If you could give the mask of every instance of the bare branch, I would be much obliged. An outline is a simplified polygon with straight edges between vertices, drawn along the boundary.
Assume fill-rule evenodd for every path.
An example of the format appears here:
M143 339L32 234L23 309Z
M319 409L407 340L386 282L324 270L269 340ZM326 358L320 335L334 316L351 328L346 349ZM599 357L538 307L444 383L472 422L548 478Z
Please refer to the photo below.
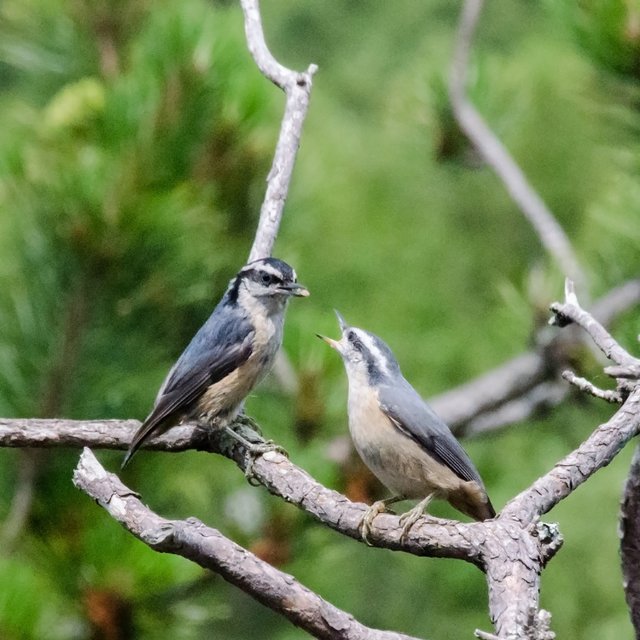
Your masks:
M543 413L562 403L568 395L568 387L554 380L540 384L527 391L523 392L521 396L508 401L489 412L482 413L468 422L463 431L464 436L475 437L501 429L507 428L524 421L534 416L538 413Z
M579 377L572 371L567 370L562 373L562 377L580 390L597 398L602 399L610 403L616 404L620 404L624 401L621 395L617 390L604 390L597 387L585 378Z
M550 307L554 315L549 323L562 327L574 322L586 331L596 345L605 355L608 359L619 365L630 366L638 366L640 361L632 356L618 344L618 343L592 315L581 308L575 293L575 287L569 279L565 282L565 303L554 302Z
M529 488L514 498L503 510L503 514L512 514L524 522L533 520L537 516L548 512L559 502L565 498L599 469L609 464L628 442L640 432L640 390L636 390L611 420L601 426L576 450L557 463L552 470L538 480Z
M362 541L359 526L368 505L351 502L344 496L323 486L281 454L270 452L253 460L243 447L220 430L206 431L193 424L183 424L147 441L143 449L173 451L192 449L219 453L232 459L245 472L250 464L253 477L273 494L300 508L330 527L349 537ZM17 447L90 447L126 450L133 434L141 424L137 420L116 421L31 420L27 419L0 419L0 446ZM478 542L481 538L478 523L467 524L454 521L431 519L416 523L409 536L401 542L402 527L397 516L390 514L382 514L376 518L369 540L376 546L405 551L416 555L461 558L481 567L482 557ZM236 426L250 441L258 440L257 434L244 426Z
M430 399L430 404L457 435L476 435L504 427L526 419L539 409L555 406L566 397L567 387L558 379L558 371L567 366L565 355L572 344L585 338L577 333L564 331L552 339L537 339L540 348L520 355L469 382ZM609 325L618 317L640 302L640 279L626 282L610 291L593 304L592 315L604 325Z
M460 127L487 163L502 181L511 197L533 227L546 251L552 256L565 276L584 284L585 278L567 236L541 198L529 183L520 168L488 126L482 117L466 95L467 74L470 51L476 27L483 8L483 0L466 0L460 18L450 79L449 91L453 112Z
M279 63L271 54L266 44L262 27L258 0L240 0L244 14L246 39L251 54L262 74L283 90L286 95L286 105L272 166L267 179L267 188L253 245L249 257L249 261L270 255L277 235L299 145L302 128L308 108L313 75L317 70L317 65L310 65L305 72L296 72L288 69Z
M640 388L632 388L626 402L610 421L596 429L590 438L529 488L511 501L496 519L484 522L468 524L429 517L419 520L402 542L398 516L383 513L375 519L370 538L375 545L418 555L465 559L486 571L489 590L489 606L498 637L550 638L549 615L539 608L539 583L541 570L560 547L562 540L557 528L538 522L538 517L549 510L601 467L608 464L630 438L640 432ZM361 540L359 528L366 506L350 502L343 496L324 487L279 453L271 452L252 460L243 447L220 431L207 431L185 423L148 442L149 448L175 450L194 448L218 452L231 458L245 471L251 462L253 476L272 493L303 509L321 522L345 535ZM14 420L0 420L0 446L75 446L90 441L97 446L125 449L138 425L138 421L98 421L94 422ZM568 289L568 310L563 308L564 318L591 328L594 335L600 339L602 333L592 328L598 324L576 313L580 308L574 292ZM170 539L184 543L184 530L171 522ZM229 579L241 585L252 579L239 567L237 576ZM163 542L167 536L156 534L159 528L151 526L145 534ZM138 499L126 490L119 500ZM108 503L117 507L120 503L112 497ZM204 531L204 525L195 522L196 529ZM247 552L240 550L242 558L248 557ZM247 429L241 422L236 428ZM616 353L615 343L609 351Z
M616 378L628 380L636 380L640 379L640 362L636 363L632 363L627 365L611 366L605 368L604 370L607 375Z
M637 446L635 451L626 483L623 496L620 515L621 559L624 582L625 595L635 632L636 638L640 638L640 446Z
M504 364L462 385L428 400L433 408L457 434L467 433L467 426L473 419L486 412L494 410L514 398L518 397L544 380L549 373L542 353L531 351L518 356Z
M79 447L126 450L133 435L140 425L138 420L110 420L80 421L61 419L20 419L0 418L0 446L9 447L34 447L38 448ZM182 451L206 446L204 434L195 429L193 425L178 425L169 431L146 442L144 449L170 451Z
M291 575L283 573L225 537L218 531L208 527L193 517L185 521L166 520L148 509L133 491L129 489L113 474L106 472L89 449L84 449L74 475L74 484L92 498L126 529L154 550L182 556L214 572L317 638L332 640L415 640L403 634L372 629L362 625L349 614L335 607L301 584Z
M569 495L599 469L609 464L631 438L640 433L640 387L638 387L630 395L624 404L610 420L597 428L585 442L558 463L545 475L539 479L530 487L510 501L501 512L503 516L514 517L524 523L533 521L536 517L550 511L552 507Z

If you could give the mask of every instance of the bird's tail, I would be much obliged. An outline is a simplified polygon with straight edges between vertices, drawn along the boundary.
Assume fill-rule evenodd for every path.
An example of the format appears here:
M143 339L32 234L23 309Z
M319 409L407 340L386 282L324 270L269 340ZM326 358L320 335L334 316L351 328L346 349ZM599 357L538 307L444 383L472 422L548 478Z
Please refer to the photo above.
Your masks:
M485 490L474 481L469 481L461 484L460 488L457 492L449 494L448 500L453 507L477 521L482 521L494 518L496 514L495 510Z
M148 419L139 427L133 438L121 465L121 469L124 469L128 464L133 456L145 442L159 426L156 420ZM153 414L149 417L152 418Z

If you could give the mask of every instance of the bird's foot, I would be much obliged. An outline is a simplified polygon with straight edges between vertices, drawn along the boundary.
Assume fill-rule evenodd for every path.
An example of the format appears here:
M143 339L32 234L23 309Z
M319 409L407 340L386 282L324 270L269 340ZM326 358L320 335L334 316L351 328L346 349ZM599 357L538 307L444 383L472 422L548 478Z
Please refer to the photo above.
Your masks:
M248 460L244 472L248 482L254 486L260 484L257 480L253 471L253 468L256 458L270 452L276 452L288 457L287 451L282 447L271 440L264 440L257 435L251 440L230 427L226 427L226 432L244 447L248 455Z
M432 496L428 496L420 502L413 508L400 516L399 521L402 526L402 530L399 541L404 542L410 530L419 519L424 516L424 511L432 499Z
M363 540L368 546L372 546L369 536L372 524L376 516L387 511L387 506L404 499L402 496L394 496L394 497L374 502L366 511L359 525L359 530Z
M373 503L366 511L360 523L359 528L362 538L368 546L373 546L369 539L369 535L371 531L371 527L374 519L377 515L386 511L386 505L384 499Z
M235 419L232 426L236 426L236 425L250 429L254 431L259 435L262 436L262 430L258 423L251 417L244 413L240 413Z

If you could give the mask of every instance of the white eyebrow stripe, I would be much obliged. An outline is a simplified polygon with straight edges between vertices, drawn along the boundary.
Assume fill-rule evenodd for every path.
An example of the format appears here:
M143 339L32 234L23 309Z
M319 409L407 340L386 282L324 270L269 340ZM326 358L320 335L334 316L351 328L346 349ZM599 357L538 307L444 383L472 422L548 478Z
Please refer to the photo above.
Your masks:
M264 263L266 264L261 265L260 269L264 271L273 275L279 276L279 277L283 275L279 269L277 269L270 264L268 263Z
M270 264L265 262L266 263L261 263L253 264L248 268L242 271L245 273L249 273L253 271L263 271L272 275L282 278L283 276L281 271Z
M359 329L354 329L354 330L363 344L372 355L376 363L384 374L390 375L390 370L389 370L386 356L380 349L371 335L363 330Z

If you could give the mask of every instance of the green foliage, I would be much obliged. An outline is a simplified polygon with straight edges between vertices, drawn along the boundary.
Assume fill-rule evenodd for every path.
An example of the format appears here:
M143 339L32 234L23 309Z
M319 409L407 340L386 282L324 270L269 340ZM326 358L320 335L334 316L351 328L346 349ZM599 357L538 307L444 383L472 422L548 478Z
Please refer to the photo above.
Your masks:
M587 56L608 70L636 80L640 80L640 10L636 3L625 0L589 0L578 3L564 1L556 4L555 10L559 12L563 21L571 28L575 37Z
M104 6L87 0L9 0L0 6L0 270L0 416L144 417L158 385L248 253L281 114L282 96L257 73L245 47L241 14L235 3L117 1ZM332 308L387 339L414 385L427 397L467 380L527 348L532 329L545 320L547 304L561 295L562 279L502 186L458 133L446 101L446 83L458 6L446 1L422 3L332 2L324 6L274 0L263 7L267 39L280 60L296 68L320 64L276 255L292 261L313 297L293 303L284 344L301 386L296 399L270 380L247 401L247 409L299 464L328 486L346 490L354 471L331 453L346 431L345 382L340 361L313 333L337 334ZM471 97L567 230L592 283L592 297L637 274L639 234L637 56L632 2L537 3L521 2L486 7L470 72ZM109 603L112 623L118 610L139 638L299 638L300 632L241 593L179 558L155 554L126 534L69 483L77 451L43 453L27 528L0 559L0 636L10 638L92 638L96 600ZM177 455L142 453L124 476L152 508L170 518L197 517L271 558L320 594L370 625L426 637L450 637L455 629L488 628L485 579L474 567L459 562L421 559L370 549L340 537L260 489L249 488L230 461L193 452ZM616 507L630 452L551 513L568 541L543 577L543 598L559 637L615 637L629 634L616 553ZM517 428L466 443L498 508L584 439L612 410L595 402L576 401ZM23 458L13 451L0 451L0 521L9 513ZM634 312L615 328L630 350L640 327ZM116 470L122 455L104 452L100 459ZM433 513L457 518L448 505L436 505ZM603 506L602 518L592 519L595 503ZM594 568L582 581L586 557Z

